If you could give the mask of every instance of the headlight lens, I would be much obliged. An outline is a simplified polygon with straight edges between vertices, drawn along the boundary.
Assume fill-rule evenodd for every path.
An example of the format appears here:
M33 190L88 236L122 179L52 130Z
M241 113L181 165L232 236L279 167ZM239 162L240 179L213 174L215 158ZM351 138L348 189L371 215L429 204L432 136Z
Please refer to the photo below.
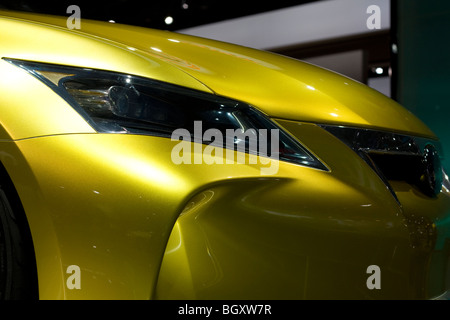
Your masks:
M387 180L398 180L405 181L416 186L426 195L430 197L436 197L440 192L442 188L444 179L441 161L442 151L441 145L438 141L420 137L411 136L388 132L366 129L337 126L323 125L322 127L334 135L346 144L362 157L379 175L395 196Z
M328 170L317 158L296 140L269 118L248 104L239 101L155 80L107 71L62 66L11 59L4 59L24 69L45 83L68 102L74 109L78 111L97 132L142 134L169 137L178 129L187 129L192 135L195 131L194 124L200 121L203 130L213 129L219 130L225 138L228 129L247 134L238 134L231 145L225 141L219 146L267 157L269 151L276 153L269 156L276 159L323 170ZM217 141L203 140L203 134L201 142L193 136L195 142L209 144ZM273 141L273 137L268 135L273 129L277 132L277 141ZM251 137L259 138L256 144L250 143ZM273 145L279 145L275 152Z

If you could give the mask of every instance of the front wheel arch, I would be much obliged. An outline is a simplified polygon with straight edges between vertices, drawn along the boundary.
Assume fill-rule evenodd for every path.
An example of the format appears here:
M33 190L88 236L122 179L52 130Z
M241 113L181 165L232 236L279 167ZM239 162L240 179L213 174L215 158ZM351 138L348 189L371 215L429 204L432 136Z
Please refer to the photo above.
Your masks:
M36 262L31 233L24 210L17 192L4 166L0 162L0 300L10 299L12 300L39 299Z

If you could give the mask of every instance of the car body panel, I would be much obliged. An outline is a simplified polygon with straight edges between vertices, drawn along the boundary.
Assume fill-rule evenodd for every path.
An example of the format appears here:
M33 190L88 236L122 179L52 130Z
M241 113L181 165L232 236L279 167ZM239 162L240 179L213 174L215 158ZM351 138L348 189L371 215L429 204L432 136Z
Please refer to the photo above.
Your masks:
M281 163L277 177L262 178L258 165L238 164L223 165L220 170L207 164L187 165L190 169L183 172L179 166L167 160L176 142L168 143L167 139L163 138L129 135L81 134L76 135L62 135L23 140L14 144L24 158L31 159L25 164L28 170L13 170L10 166L19 162L14 160L18 151L12 152L4 162L9 172L28 172L36 181L34 187L40 191L40 205L24 203L25 210L30 216L30 224L34 238L51 237L47 233L49 229L54 231L53 241L63 248L55 258L62 266L60 277L66 277L64 270L70 265L80 265L83 273L83 290L64 290L64 298L101 298L148 299L154 293L149 289L155 286L160 262L172 227L180 214L198 194L203 194L205 188L228 189L243 196L261 188L273 191L268 203L276 199L278 192L305 195L297 199L316 199L314 195L329 189L330 182L343 192L332 197L348 199L355 196L355 206L371 202L360 189L368 179L360 179L361 185L345 185L327 172ZM335 223L340 224L335 202L330 201L320 210L324 216L315 228L322 228L322 223L328 231ZM55 276L55 268L50 268L46 252L36 247L39 274ZM299 203L288 203L277 219L277 212L273 212L272 223L278 220L284 225L285 216L302 217L300 213L295 213ZM378 185L377 205L384 206L395 201L380 181ZM304 180L313 179L318 182L315 189L290 177L302 174ZM18 186L19 195L29 192L30 184ZM352 227L342 233L348 242L353 236ZM278 238L285 232L274 228L270 237ZM237 231L244 226L237 219L233 223ZM257 251L262 255L266 252L265 246L261 246ZM42 298L62 298L56 295L47 296L41 293ZM386 211L385 219L397 213ZM373 172L366 166L366 175L372 176ZM314 204L314 200L309 205L303 204L306 211ZM115 181L120 181L121 189L117 190ZM20 177L13 176L14 181L21 181ZM329 216L332 211L336 212L337 217ZM295 246L296 241L293 237L290 244ZM383 229L385 223L380 223L378 228ZM224 207L222 212L227 213L228 208ZM263 240L255 238L256 244ZM350 209L342 208L343 213ZM30 177L21 178L28 181Z
M55 95L53 91L44 85L36 78L30 76L25 70L21 70L4 60L0 60L0 72L2 76L0 80L0 111L2 115L0 134L0 139L5 140L15 140L48 135L70 133L95 133L91 126L74 110L61 103L61 98ZM40 104L39 108L31 108L36 104Z
M292 173L296 178L283 181L272 180L254 185L248 181L246 189L228 188L224 185L209 188L193 198L178 219L167 247L156 294L156 298L195 299L253 299L419 299L435 297L450 288L444 272L429 270L431 258L437 256L433 264L437 269L444 270L448 268L450 234L448 217L450 198L448 194L441 194L438 199L428 199L408 185L408 191L395 185L403 205L398 204L380 180L371 176L373 172L363 160L354 158L351 150L332 142L335 138L312 124L278 120L282 125L307 145L314 145L313 153L330 166L330 172L313 177ZM367 266L378 265L382 271L382 290L369 290L366 282L368 278ZM427 230L428 247L411 247L412 238L420 235ZM256 224L252 224L257 214L263 215ZM438 250L434 248L437 238L440 244ZM239 257L230 261L228 257L235 255ZM273 273L274 264L279 272ZM438 228L432 227L433 223L439 224ZM313 185L304 182L315 181Z
M29 160L26 164L27 170L10 169L17 150L9 155L10 161L4 161L9 172L26 172L34 178L40 201L24 202L34 239L48 238L51 246L36 247L38 274L47 282L68 277L65 271L69 265L80 265L83 277L81 290L56 290L48 294L41 292L42 299L148 299L153 297L166 298L159 290L158 294L149 288L156 288L158 270L173 226L186 231L188 242L201 241L194 248L198 255L217 255L220 263L209 262L195 271L206 277L219 277L221 272L213 268L225 268L225 277L210 287L212 292L196 290L197 294L186 298L247 298L251 297L266 298L282 297L315 298L323 289L314 282L311 293L305 289L305 274L292 275L293 268L305 271L305 258L329 256L328 273L320 269L324 277L343 272L342 279L353 274L356 268L375 263L382 265L392 263L391 256L377 256L379 246L393 253L398 245L409 246L409 235L396 202L380 180L373 186L374 173L362 160L355 158L353 166L360 166L360 177L356 181L349 168L324 172L281 162L278 174L273 177L261 177L258 165L240 164L223 165L220 169L203 163L184 171L178 166L167 160L176 142L168 143L167 139L132 135L81 134L77 135L62 135L23 140L14 144L23 156ZM245 272L241 277L235 268L244 265L243 270L253 270L254 265L276 259L278 265L288 269L271 276L272 281L248 286L246 291L236 285L245 278L247 282L255 280ZM20 195L30 192L30 177L24 177L26 185L16 185ZM229 250L242 254L241 265L232 260L224 264L222 260L233 255ZM319 148L317 153L330 163L335 150L324 150ZM205 223L199 216L198 207L209 201L214 210L199 210L207 218ZM189 253L194 265L182 270L192 270L204 264ZM347 157L351 151L341 145L341 158ZM361 288L365 287L364 267L359 275ZM223 242L218 249L208 243L212 240ZM317 208L317 194L327 199ZM399 287L391 280L393 297ZM230 235L235 244L228 243L224 234ZM285 285L285 292L273 291L273 284L278 290ZM62 250L52 251L55 242ZM305 181L316 180L313 188ZM407 263L409 257L405 256L399 263ZM120 181L121 188L117 190L116 181ZM20 177L13 176L15 181L21 181ZM270 263L265 272L271 272ZM342 265L342 255L347 265ZM349 297L342 290L342 297ZM181 266L177 260L177 272ZM302 179L291 178L300 175ZM298 201L284 201L294 198Z

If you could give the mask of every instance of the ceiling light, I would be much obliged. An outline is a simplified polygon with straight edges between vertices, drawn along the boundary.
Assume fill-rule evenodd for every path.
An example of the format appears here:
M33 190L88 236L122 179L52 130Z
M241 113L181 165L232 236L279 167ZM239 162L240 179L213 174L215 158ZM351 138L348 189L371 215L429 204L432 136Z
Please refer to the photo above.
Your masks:
M166 24L169 25L173 23L173 18L171 16L167 16L164 21L165 21Z

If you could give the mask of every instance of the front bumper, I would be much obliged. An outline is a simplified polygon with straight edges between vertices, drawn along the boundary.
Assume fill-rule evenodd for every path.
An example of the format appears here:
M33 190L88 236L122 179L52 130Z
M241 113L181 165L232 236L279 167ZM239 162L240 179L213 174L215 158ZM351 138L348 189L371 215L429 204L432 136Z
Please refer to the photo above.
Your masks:
M51 136L18 141L2 142L2 161L14 181L28 217L35 246L41 298L46 299L284 299L429 299L448 291L448 250L450 198L445 192L433 199L422 196L406 185L393 185L401 206L372 169L350 149L320 127L310 124L298 124L298 131L292 131L316 156L330 167L330 172L280 162L277 175L263 177L258 165L242 164L220 165L176 165L170 160L171 150L176 143L164 138L132 135L86 134ZM72 265L80 266L82 276L81 290L67 288L67 268ZM368 266L377 265L381 271L381 289L368 289Z
M410 185L391 182L399 202L370 167L352 151L316 125L284 122L283 126L307 146L315 146L311 152L331 168L329 173L312 173L308 170L294 169L285 181L280 174L278 181L241 182L238 186L212 186L192 197L176 224L167 247L158 283L156 298L226 299L428 299L441 294L448 289L449 258L448 242L449 236L450 197L444 191L435 199L429 198ZM381 289L369 288L369 266L378 266L380 271Z

